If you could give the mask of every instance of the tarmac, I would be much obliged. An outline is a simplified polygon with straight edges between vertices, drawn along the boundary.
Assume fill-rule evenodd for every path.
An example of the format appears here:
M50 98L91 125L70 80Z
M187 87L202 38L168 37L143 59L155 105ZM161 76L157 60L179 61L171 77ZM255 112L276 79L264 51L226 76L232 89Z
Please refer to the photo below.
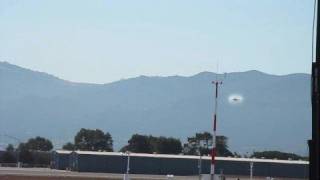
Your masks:
M96 173L83 173L75 172L60 170L56 170L45 168L24 168L0 167L0 180L54 180L58 180L62 179L69 180L79 179L94 180L98 180L102 179L109 180L116 180L123 179L124 174L118 174ZM130 175L130 179L135 180L161 180L168 179L165 175ZM173 177L173 179L182 180L191 180L198 179L195 177Z
M82 173L69 171L49 169L50 168L28 168L6 167L0 167L0 180L123 180L123 174L119 174L97 173ZM130 174L130 180L169 180L167 179L175 180L199 180L199 176L174 176L170 178L164 175L144 175ZM298 179L278 178L254 177L253 180L296 180ZM238 176L226 176L226 180L250 180L250 177Z

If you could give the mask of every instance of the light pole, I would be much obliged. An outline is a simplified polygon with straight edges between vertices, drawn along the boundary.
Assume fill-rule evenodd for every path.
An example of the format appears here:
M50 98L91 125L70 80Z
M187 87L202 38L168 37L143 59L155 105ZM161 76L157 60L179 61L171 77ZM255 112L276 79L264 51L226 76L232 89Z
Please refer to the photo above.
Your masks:
M130 170L130 152L128 151L126 152L127 156L127 160L126 173L124 175L124 180L130 180L129 174Z
M198 167L199 173L198 171L199 175L199 180L202 180L202 156L200 148L200 147L199 145L198 152L199 156Z
M250 180L254 179L253 178L253 170L254 162L250 162Z

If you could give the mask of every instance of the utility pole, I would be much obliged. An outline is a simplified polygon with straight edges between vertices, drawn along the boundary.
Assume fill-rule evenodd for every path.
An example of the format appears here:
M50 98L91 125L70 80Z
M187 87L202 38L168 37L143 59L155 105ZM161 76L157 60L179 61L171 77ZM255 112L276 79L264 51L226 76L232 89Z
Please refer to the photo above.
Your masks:
M216 80L211 83L215 85L215 96L214 101L215 103L214 108L213 125L213 137L212 150L211 155L212 159L211 160L211 164L210 179L213 180L214 180L215 172L215 165L216 147L216 134L217 120L218 102L218 93L219 87L222 83L222 81L220 81Z
M320 39L320 4L318 0L317 2L317 11L316 38L316 58L312 65L312 140L309 140L309 179L312 180L320 180L320 93Z
M129 174L130 170L130 152L128 151L126 152L127 156L127 161L126 174L125 172L123 180L130 180Z
M200 151L199 152L199 157L198 166L198 170L199 172L198 171L199 176L199 180L202 180L202 155Z
M250 180L253 180L253 170L254 162L252 162L254 161L250 162Z

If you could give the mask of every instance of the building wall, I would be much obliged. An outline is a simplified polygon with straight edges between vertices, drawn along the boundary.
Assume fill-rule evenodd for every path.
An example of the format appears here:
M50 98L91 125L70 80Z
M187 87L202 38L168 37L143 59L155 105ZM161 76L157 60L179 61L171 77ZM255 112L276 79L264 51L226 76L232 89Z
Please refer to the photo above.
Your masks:
M308 165L304 164L290 164L280 163L260 162L254 162L253 167L254 176L269 177L277 177L298 178L307 178L308 176ZM222 169L224 174L233 175L245 175L249 176L250 174L250 163L248 162L230 161L217 161L217 163L216 172L219 173Z
M130 174L155 174L164 175L168 174L179 175L196 175L199 171L198 166L199 160L195 158L178 158L137 156L130 156ZM74 152L70 155L69 162L69 166L72 170L82 172L93 172L116 173L125 173L127 164L127 156L118 154L112 155L83 154ZM254 169L254 176L269 177L305 178L308 178L308 165L306 164L283 163L261 162L254 162L253 171ZM250 162L246 161L216 160L216 174L222 172L227 175L241 175L250 176ZM202 160L202 174L209 174L210 170L210 161L209 158ZM58 166L65 166L65 164L60 162Z
M52 168L60 170L65 170L70 167L69 165L70 163L69 157L70 159L70 154L65 154L54 152L52 155Z
M92 155L88 155L78 154L74 160L75 161L77 161L76 166L76 167L72 169L77 169L77 171L82 172L96 172L115 173L123 173L125 172L126 162L126 157L124 156L112 156Z
M198 173L198 161L195 159L170 158L163 158L143 157L131 157L130 168L130 172L136 174L158 174L165 175L169 174L180 175L193 175Z

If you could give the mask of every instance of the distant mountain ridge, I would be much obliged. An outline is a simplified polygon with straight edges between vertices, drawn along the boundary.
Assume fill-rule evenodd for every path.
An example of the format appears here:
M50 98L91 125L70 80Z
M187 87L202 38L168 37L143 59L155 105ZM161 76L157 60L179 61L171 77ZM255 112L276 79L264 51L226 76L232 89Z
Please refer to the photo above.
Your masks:
M204 72L188 77L181 76L155 77L141 76L106 84L95 84L77 83L66 81L45 73L33 71L0 61L0 131L24 139L34 136L39 135L53 139L56 145L60 146L67 141L71 141L76 131L83 127L88 128L99 128L110 132L113 136L116 148L121 148L133 133L173 136L184 139L200 131L210 131L212 126L213 96L213 87L211 83L216 77L216 73ZM224 83L221 87L218 120L218 133L229 137L229 145L232 150L244 153L256 150L281 150L303 154L307 153L307 141L311 134L310 74L293 74L281 76L267 74L257 71L238 72L218 75L219 79L224 79ZM244 99L243 103L236 105L228 103L228 97L233 94L243 95Z

